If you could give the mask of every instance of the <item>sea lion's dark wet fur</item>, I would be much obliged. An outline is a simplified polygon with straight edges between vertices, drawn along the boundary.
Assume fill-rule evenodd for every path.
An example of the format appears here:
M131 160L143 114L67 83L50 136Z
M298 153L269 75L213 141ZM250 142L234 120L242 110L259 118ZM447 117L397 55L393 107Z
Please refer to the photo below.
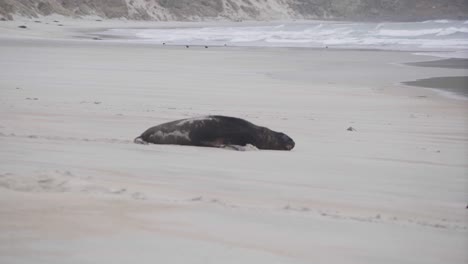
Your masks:
M152 127L147 130L140 136L135 139L135 143L171 144L213 147L238 146L244 146L251 144L259 149L280 150L291 150L295 145L294 141L288 136L282 133L273 131L265 127L258 126L239 118L223 116L208 116L204 117L178 120L162 124Z

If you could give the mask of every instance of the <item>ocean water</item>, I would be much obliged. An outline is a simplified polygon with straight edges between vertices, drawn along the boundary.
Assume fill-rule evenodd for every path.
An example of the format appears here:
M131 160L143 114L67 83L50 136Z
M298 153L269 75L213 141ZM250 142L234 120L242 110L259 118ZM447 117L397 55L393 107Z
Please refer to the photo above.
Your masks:
M105 35L124 37L131 40L159 44L166 43L166 45L196 45L276 47L309 47L318 48L322 47L379 49L400 50L408 50L422 52L437 52L432 55L443 57L451 57L468 58L468 21L440 20L400 23L368 23L317 21L287 22L273 22L269 24L255 25L232 24L231 26L217 26L149 29L111 29L101 33Z

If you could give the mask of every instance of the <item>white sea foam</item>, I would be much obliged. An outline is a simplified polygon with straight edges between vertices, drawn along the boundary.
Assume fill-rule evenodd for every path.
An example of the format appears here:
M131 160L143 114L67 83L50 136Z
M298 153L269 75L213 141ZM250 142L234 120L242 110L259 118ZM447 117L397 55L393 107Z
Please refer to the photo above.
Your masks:
M442 20L434 20L435 23L445 23L443 24L447 23L450 23L450 21L445 19L440 19Z
M149 29L111 29L103 34L125 36L135 41L145 42L158 44L165 43L169 45L202 45L221 46L225 45L234 46L298 47L316 47L361 48L427 51L453 51L468 50L468 21L438 20L404 23L372 23L334 22L314 21L263 25L208 27Z
M429 20L421 22L423 23L439 23L443 24L450 23L450 20L442 19L438 20Z
M439 36L447 36L452 34L461 33L468 33L468 27L447 27L449 28L445 28L440 32L436 34Z
M414 30L394 29L384 29L377 32L377 35L381 36L400 37L415 37L427 35L434 35L439 33L444 29L438 28L434 29L428 29Z

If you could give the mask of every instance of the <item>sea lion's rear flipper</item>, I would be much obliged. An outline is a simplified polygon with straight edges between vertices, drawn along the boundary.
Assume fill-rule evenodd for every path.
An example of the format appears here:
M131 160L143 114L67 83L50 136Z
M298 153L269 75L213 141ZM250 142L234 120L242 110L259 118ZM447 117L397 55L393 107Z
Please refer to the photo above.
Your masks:
M134 143L139 144L148 145L149 143L143 140L141 136L138 137L134 139Z

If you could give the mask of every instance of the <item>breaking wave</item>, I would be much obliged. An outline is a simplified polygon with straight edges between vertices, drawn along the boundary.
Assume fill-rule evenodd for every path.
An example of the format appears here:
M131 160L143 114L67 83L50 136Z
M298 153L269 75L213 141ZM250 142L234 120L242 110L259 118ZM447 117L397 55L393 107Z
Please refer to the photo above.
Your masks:
M264 24L260 25L256 24L245 26L241 24L233 26L218 26L148 29L112 29L103 33L104 35L123 36L132 40L159 44L164 43L171 45L211 45L289 47L324 47L386 49L426 51L468 51L468 21L440 20L403 23L367 23L345 22L315 21Z

